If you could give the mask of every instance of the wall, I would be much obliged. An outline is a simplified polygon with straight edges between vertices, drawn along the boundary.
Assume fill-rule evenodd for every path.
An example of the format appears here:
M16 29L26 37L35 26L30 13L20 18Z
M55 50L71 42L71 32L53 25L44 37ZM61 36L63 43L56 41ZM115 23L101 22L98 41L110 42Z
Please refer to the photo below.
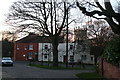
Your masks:
M120 78L120 68L118 68L118 67L111 64L103 60L103 68L102 65L102 59L100 57L99 62L99 71L101 75L102 73L102 67L103 69L103 76L107 78Z
M53 61L53 56L51 47L52 47L52 44L48 43L39 43L39 49L37 50L39 50L38 54L39 52L38 57L38 61L43 61L41 60L46 61ZM78 62L78 60L80 60L82 55L86 55L87 56L86 60L83 60L84 63L90 64L94 64L94 56L92 55L90 55L90 51L88 50L87 50L83 52L78 52L80 53L76 52L78 50L75 50L75 51L74 58L74 62ZM60 43L58 47L58 60L59 62L63 62L67 60L64 60L66 55L66 43ZM73 56L73 52L74 50L72 49L70 49L70 45L74 45L73 46L76 44L72 43L68 43L68 62L70 62L70 56ZM51 49L51 50L47 51L43 48L45 47L43 46L48 45L48 49ZM46 56L44 54L50 54L48 55L47 56L46 60L44 57ZM91 60L91 57L93 57L93 60Z
M30 53L30 52L34 54L32 55L34 59L35 57L35 53L38 53L38 43L15 43L14 46L14 60L20 61L24 61L28 60L28 53ZM31 45L33 45L33 50L29 50L29 45L33 44ZM17 49L17 44L19 47L19 49ZM26 51L24 47L24 46L26 46Z

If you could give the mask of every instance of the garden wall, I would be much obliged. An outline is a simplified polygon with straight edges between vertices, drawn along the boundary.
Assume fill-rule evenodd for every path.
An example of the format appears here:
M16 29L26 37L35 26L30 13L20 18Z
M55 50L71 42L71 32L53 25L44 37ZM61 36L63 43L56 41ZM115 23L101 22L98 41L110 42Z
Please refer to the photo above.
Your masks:
M106 78L120 78L120 67L115 66L103 60L102 59L101 57L99 60L99 66L98 66L100 74L104 76ZM102 63L103 63L103 64L102 65Z

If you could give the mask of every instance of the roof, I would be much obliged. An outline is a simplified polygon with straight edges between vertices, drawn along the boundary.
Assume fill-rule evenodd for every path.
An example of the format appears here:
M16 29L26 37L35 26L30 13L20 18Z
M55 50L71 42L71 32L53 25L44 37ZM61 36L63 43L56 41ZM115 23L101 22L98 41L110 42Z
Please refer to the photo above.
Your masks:
M50 36L40 36L36 34L31 33L33 34L30 33L29 35L21 39L16 41L18 43L51 43L51 41L49 37ZM64 39L65 38L60 37L59 42L62 43Z

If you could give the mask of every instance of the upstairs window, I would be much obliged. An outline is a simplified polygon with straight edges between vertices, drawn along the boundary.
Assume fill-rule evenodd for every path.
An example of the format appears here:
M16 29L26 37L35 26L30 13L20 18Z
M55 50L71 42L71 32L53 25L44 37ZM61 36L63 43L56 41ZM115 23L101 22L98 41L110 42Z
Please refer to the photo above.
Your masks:
M29 50L33 50L33 45L29 45Z
M27 50L27 46L25 44L24 46L24 50Z
M45 45L45 49L48 49L48 45Z
M70 49L73 49L73 45L70 45Z

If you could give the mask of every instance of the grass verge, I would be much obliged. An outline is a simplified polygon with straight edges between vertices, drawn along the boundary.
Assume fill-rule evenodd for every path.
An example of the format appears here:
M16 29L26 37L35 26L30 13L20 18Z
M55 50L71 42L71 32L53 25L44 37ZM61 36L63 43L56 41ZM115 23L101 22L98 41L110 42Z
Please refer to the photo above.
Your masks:
M70 70L91 70L89 69L78 67L66 67L68 68L59 66L57 67L49 66L45 65L33 64L29 64L29 66L35 67L48 69L61 70L67 70L65 69Z

